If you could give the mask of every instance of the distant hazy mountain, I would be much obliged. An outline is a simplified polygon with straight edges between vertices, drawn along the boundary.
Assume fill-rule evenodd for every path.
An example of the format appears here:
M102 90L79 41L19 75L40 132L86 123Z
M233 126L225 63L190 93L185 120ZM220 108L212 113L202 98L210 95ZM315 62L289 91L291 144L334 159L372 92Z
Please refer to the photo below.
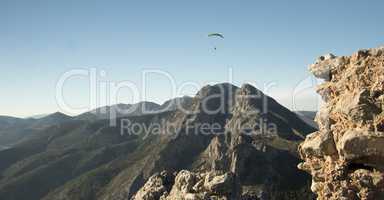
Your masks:
M55 112L55 113L47 115L47 116L34 120L33 127L34 128L44 128L55 125L60 124L67 121L72 119L72 117L64 114L60 112Z
M36 114L38 115L33 115L26 118L39 119L47 116L50 114Z
M57 112L46 116L42 118L38 119L27 118L27 119L22 118L18 118L3 116L0 117L0 145L11 146L24 138L41 129L45 129L51 126L57 125L65 122L72 119L71 117L61 113Z
M115 118L131 116L136 116L150 114L175 110L179 108L187 109L191 105L192 101L192 97L184 96L185 97L176 98L166 101L164 104L160 105L153 102L149 102L145 101L134 104L118 104L110 106L106 106L98 108L88 112L86 112L75 117L75 119L80 120L97 120Z
M14 117L6 116L0 116L0 130L8 127L12 126L17 123L23 121L23 119Z
M0 116L0 145L5 146L9 146L20 140L22 138L32 132L30 131L26 131L27 127L28 127L32 124L34 120L28 119L24 119L12 117L4 116Z
M140 103L151 112L145 113L135 110L135 114L119 115L117 119L117 127L110 127L105 115L99 110L93 113L85 113L74 118L58 113L43 118L39 121L33 120L31 124L42 128L31 128L29 134L11 148L0 152L0 199L12 200L127 200L138 191L152 174L165 170L175 172L185 169L201 173L217 170L224 172L233 172L236 176L233 194L240 196L262 191L270 195L271 199L304 199L310 195L308 183L311 177L295 168L299 162L296 151L298 143L308 134L316 130L304 122L296 115L250 85L245 85L240 88L226 83L203 87L193 99L186 97L182 100L192 113L186 113L174 108L159 112L167 103L161 106L147 102ZM130 129L122 133L121 120L143 125L147 128L160 125L159 131L151 134L145 128L137 132ZM204 134L201 124L216 126L209 134ZM277 127L275 131L264 129L260 122L266 122ZM206 112L218 109L221 102L223 106L220 112ZM263 97L259 99L248 98L253 96ZM104 108L106 110L115 109L113 106ZM248 131L255 131L258 133L250 135ZM133 105L121 105L129 108ZM29 125L23 131L28 131Z
M191 105L192 97L183 97L172 99L161 105L151 102L140 102L136 104L117 104L117 105L101 107L74 117L69 116L59 112L48 114L35 115L27 118L19 118L7 116L0 116L0 145L10 146L32 133L37 131L35 129L43 129L60 124L69 120L79 120L94 121L108 119L111 117L116 118L127 116L137 116L146 114L150 114L169 111L178 109L177 107L187 108ZM110 116L110 113L114 113L117 115Z
M133 116L145 114L150 114L154 112L160 108L160 105L157 104L152 102L140 102L136 104L117 104L115 105L102 107L79 115L75 117L75 119L80 120L97 120L113 118L117 118L125 116Z

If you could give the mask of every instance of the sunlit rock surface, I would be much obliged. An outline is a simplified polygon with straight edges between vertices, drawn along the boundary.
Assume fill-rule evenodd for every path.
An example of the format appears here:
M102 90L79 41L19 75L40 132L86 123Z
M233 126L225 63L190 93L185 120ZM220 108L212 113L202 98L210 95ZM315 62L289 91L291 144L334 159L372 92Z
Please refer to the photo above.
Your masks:
M307 136L305 141L299 147L300 156L305 161L299 164L299 168L308 172L312 175L312 183L311 190L317 194L319 200L334 200L343 199L347 200L362 199L384 199L384 70L384 47L366 50L361 50L350 56L335 56L331 54L318 58L314 64L310 66L310 71L318 78L325 80L318 88L318 93L323 97L325 104L317 115L316 119L320 130Z

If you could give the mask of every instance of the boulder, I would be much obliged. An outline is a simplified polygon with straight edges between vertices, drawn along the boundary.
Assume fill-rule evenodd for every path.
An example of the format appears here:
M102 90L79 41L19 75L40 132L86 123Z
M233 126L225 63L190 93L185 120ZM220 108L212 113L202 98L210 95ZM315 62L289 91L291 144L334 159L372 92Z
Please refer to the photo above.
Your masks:
M300 151L301 155L310 156L321 157L327 155L329 156L334 154L337 152L335 144L332 135L329 133L327 133L316 132L309 135L307 135L305 142L300 145Z

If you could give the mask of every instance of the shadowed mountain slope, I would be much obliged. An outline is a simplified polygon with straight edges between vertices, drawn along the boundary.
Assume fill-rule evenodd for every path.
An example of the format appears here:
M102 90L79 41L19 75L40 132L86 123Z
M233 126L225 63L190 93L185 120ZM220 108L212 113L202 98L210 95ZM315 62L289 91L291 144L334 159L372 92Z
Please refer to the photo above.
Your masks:
M80 120L76 118L35 132L12 148L0 152L0 199L19 200L28 199L65 200L103 199L120 200L131 199L152 175L162 171L177 172L186 169L196 173L209 173L213 171L234 174L234 183L230 195L235 198L259 192L265 192L273 199L283 199L288 196L299 199L300 195L309 195L307 192L309 177L295 168L298 161L296 151L297 144L309 133L315 131L293 113L249 84L239 88L230 84L219 84L202 88L195 97L186 103L184 109L170 109L166 111L130 116L118 116L114 127L110 127L110 120L104 119ZM141 129L132 128L132 124L141 125Z

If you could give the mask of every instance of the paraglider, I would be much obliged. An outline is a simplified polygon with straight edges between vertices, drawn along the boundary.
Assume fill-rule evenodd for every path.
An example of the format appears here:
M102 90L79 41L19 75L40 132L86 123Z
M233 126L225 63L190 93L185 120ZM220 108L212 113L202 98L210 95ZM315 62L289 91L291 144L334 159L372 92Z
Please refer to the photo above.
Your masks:
M209 36L207 37L212 37L221 39L225 39L224 38L223 34L217 33L212 33L207 35ZM217 48L215 45L214 50L217 50Z
M212 33L207 36L209 37L219 37L223 39L224 39L224 36L222 34L218 33Z

